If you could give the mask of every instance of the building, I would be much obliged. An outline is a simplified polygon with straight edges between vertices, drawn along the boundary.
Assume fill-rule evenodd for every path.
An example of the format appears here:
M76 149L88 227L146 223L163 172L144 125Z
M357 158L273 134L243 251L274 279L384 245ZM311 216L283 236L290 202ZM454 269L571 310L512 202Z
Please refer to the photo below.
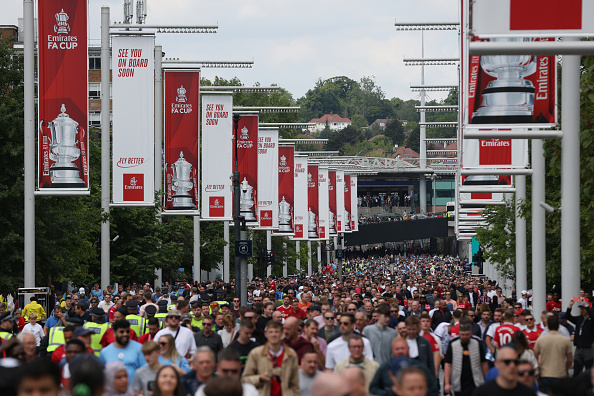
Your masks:
M331 131L339 131L352 124L350 119L341 117L335 114L326 114L319 118L315 118L309 121L309 123L316 123L308 128L311 132L320 132L328 126Z

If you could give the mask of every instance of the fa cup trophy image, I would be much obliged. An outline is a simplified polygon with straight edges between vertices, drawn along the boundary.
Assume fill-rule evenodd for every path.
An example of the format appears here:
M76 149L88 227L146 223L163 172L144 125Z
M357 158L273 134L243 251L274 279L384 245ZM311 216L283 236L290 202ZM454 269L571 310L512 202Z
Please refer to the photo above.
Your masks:
M74 162L80 157L81 151L79 147L80 142L76 139L80 130L83 138L84 136L84 129L74 120L70 118L66 111L65 104L61 105L61 113L52 121L46 124L51 133L51 141L49 145L49 156L51 160L56 162L50 166L51 187L64 188L72 188L87 187L83 179L82 180L80 170ZM39 126L42 130L44 121L42 119Z
M172 190L174 190L172 207L176 209L196 209L193 198L190 192L194 186L192 180L192 173L191 175L192 166L184 157L183 152L180 151L180 155L177 161L171 165L173 172Z
M344 230L347 231L351 231L350 224L350 214L349 212L345 210L344 213Z
M335 219L335 214L331 211L329 211L329 229L328 233L331 234L336 234Z
M316 227L316 215L312 212L311 208L309 208L308 215L308 237L311 238L316 238L318 237Z
M281 202L279 202L279 232L292 232L291 221L291 204L287 203L283 195Z
M536 69L535 57L528 55L490 55L481 57L480 64L483 71L496 79L488 83L487 87L481 92L482 98L480 106L473 114L471 124L510 123L528 123L533 121L535 88L531 81L524 78L534 73ZM517 38L497 38L492 41L522 41L531 39Z
M249 183L245 177L240 186L241 191L240 200L240 215L243 216L246 222L254 222L257 220L253 212L252 208L254 205L254 201L252 198L253 187L249 185Z

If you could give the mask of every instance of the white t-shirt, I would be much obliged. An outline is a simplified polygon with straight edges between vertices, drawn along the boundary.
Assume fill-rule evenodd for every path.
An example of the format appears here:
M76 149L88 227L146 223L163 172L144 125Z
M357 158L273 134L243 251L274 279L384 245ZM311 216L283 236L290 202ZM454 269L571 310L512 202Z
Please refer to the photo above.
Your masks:
M334 369L337 363L350 357L350 353L348 347L348 341L344 341L342 337L338 337L338 338L328 344L326 352L326 368L330 369ZM363 353L366 358L373 360L373 353L370 342L366 337L362 337L364 344L364 349Z
M30 322L24 326L23 331L28 331L34 335L36 340L36 345L40 347L40 343L41 339L45 336L45 334L42 327L39 323L37 323L33 326Z
M197 348L193 332L186 327L178 327L179 332L171 330L168 326L155 334L154 341L159 343L159 338L164 335L170 334L171 336L175 338L175 343L179 356L186 357L188 353L193 354Z

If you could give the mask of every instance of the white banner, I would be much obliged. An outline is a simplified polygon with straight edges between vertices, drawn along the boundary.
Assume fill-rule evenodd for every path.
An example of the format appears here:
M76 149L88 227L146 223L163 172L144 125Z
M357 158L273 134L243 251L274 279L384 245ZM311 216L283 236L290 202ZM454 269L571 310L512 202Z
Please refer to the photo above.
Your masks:
M329 171L327 167L319 166L318 183L319 214L318 229L318 235L319 239L329 239L329 227L330 223L329 218L330 214L329 207Z
M344 170L336 170L336 187L335 185L336 193L336 207L337 211L336 216L336 230L338 233L342 233L345 231L344 218L345 209L344 200Z
M232 168L233 138L233 125L232 114L233 99L231 93L222 93L209 92L202 95L202 147L201 158L202 162L201 171L202 208L201 213L204 220L232 220L232 181L230 177L233 172Z
M357 175L351 175L351 187L350 185L351 193L351 229L354 233L359 230L358 215L358 208L357 185Z
M294 160L294 178L294 230L295 236L291 239L296 240L308 240L308 184L308 169L307 156L295 155Z
M154 36L112 36L112 89L113 129L112 133L113 149L112 165L113 173L113 203L125 206L125 204L154 206L154 62Z
M278 129L274 128L259 128L258 135L258 196L258 213L259 229L278 229L279 225L278 214Z
M590 37L594 36L594 2L586 0L474 0L472 4L472 33L480 37L507 36L569 36Z

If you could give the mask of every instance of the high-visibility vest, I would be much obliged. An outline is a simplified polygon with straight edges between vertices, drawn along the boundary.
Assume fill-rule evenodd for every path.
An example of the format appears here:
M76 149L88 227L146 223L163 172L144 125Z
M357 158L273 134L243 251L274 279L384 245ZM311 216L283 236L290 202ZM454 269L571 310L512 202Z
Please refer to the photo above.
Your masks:
M63 333L65 326L55 326L50 329L48 343L47 352L50 353L56 350L60 346L65 344L65 339Z
M202 318L198 320L193 317L192 320L191 325L192 327L196 327L200 329L201 331L203 328L203 323L202 325L203 317L200 317Z
M143 334L142 332L144 329L144 325L145 319L140 316L135 314L131 314L126 316L126 320L130 323L130 328L134 330L139 337Z
M158 319L160 323L160 328L161 330L164 326L164 323L166 318L168 315L168 313L158 313L153 316Z
M104 323L100 324L92 322L86 322L83 327L92 331L91 338L91 348L96 356L99 357L102 346L100 342L103 336L109 327L109 323Z
M4 340L8 340L14 337L14 334L9 332L3 331L1 332L0 333L0 338L2 338Z
M168 305L167 306L167 312L169 312L172 308L176 308L176 304L170 304Z

